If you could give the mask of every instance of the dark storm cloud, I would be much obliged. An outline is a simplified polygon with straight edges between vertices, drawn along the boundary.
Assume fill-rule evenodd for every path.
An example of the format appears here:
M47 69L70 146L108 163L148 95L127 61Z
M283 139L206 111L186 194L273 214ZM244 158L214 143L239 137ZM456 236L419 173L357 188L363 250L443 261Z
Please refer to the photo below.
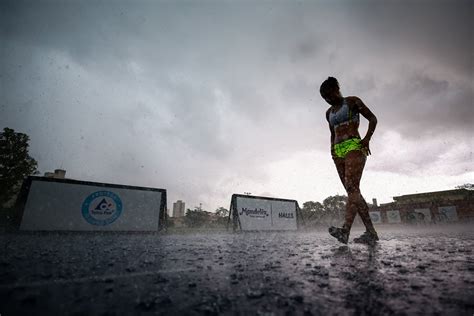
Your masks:
M396 106L391 109L397 118L409 116L410 120L404 120L397 122L402 130L405 126L410 134L414 134L426 132L436 134L453 131L458 131L474 132L474 115L473 92L470 88L467 82L451 82L442 78L434 78L423 72L413 72L407 75L407 80L392 83L387 88L387 95L392 97ZM400 96L404 96L403 100L396 100ZM389 120L390 123L395 124L394 120Z
M441 63L452 67L454 71L462 73L466 76L472 78L473 64L473 29L472 15L474 11L473 1L467 0L457 0L453 1L441 0L426 1L422 0L408 1L355 1L345 6L350 12L355 27L363 29L368 37L379 43L381 47L388 46L394 50L402 50L406 49L417 50L424 53L428 57L435 57Z

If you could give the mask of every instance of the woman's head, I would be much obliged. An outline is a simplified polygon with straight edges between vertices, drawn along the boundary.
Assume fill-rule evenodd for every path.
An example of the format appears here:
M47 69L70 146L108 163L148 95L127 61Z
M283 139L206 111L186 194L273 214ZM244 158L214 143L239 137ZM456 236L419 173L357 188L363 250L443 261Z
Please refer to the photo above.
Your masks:
M329 103L331 104L338 99L341 98L339 84L336 78L332 77L329 77L321 84L320 89L320 93L323 98Z

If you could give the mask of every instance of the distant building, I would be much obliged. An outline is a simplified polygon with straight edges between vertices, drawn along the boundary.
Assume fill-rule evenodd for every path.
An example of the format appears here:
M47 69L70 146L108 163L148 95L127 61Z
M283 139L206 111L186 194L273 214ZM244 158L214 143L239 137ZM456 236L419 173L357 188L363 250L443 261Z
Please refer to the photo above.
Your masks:
M399 196L393 198L394 202L382 204L379 206L373 204L370 208L370 214L375 223L430 223L467 221L470 222L474 221L474 190L460 189L452 190L422 193Z
M44 173L44 177L50 178L61 179L65 179L66 170L60 169L55 169L54 172L46 172Z
M181 217L185 216L185 202L179 200L174 203L173 204L173 217Z

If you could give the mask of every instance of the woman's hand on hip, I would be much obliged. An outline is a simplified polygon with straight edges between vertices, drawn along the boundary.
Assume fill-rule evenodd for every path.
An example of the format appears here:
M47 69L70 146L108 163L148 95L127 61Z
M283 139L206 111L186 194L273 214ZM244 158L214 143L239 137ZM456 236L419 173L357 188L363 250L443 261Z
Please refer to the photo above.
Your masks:
M370 150L370 146L369 145L370 139L365 138L363 139L362 139L360 143L362 147L362 150L366 155L367 156L371 154Z

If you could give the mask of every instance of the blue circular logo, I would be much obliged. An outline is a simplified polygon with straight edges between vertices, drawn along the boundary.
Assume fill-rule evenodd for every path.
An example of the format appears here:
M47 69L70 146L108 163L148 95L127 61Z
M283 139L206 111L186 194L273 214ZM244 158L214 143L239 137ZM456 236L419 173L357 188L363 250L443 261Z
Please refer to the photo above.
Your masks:
M108 191L98 191L89 195L84 201L82 205L82 214L85 220L89 223L93 225L104 226L108 225L112 223L121 215L122 209L122 202L118 195L112 192Z

